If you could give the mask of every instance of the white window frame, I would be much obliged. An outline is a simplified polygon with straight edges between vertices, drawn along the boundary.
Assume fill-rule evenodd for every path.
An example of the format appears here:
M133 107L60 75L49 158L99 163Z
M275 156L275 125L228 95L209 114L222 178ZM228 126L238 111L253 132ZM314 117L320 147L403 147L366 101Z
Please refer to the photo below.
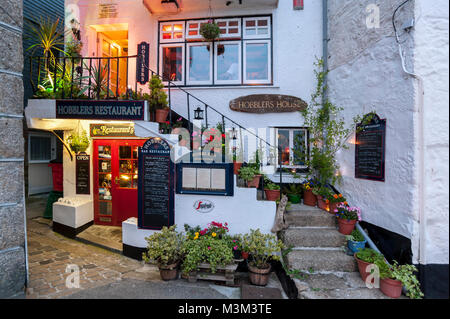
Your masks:
M271 41L269 40L253 40L249 41L244 41L242 51L243 49L243 76L244 80L243 83L246 84L268 84L272 83L272 67L271 46ZM268 70L268 78L265 80L251 80L247 79L247 75L246 68L247 70L246 48L248 44L267 44Z
M28 138L28 160L29 164L33 164L48 163L53 160L56 159L56 140L55 136L48 134L44 132L30 132ZM31 157L31 138L33 137L38 137L49 138L50 140L50 145L51 149L50 150L50 159L46 160L32 160Z
M186 39L203 39L203 37L200 33L200 27L202 23L206 23L208 22L207 18L206 20L189 20L186 22L185 29L185 35ZM198 31L198 35L194 36L189 35L189 30L196 30ZM189 29L189 25L194 23L198 23L198 27L194 29Z
M307 168L307 166L305 165L293 165L294 159L294 151L293 153L294 145L294 131L304 131L306 151L308 152L309 149L308 144L308 129L303 127L296 127L298 128L290 127L282 128L284 127L277 127L279 128L275 128L275 144L278 150L278 138L279 130L285 130L289 131L289 148L290 150L289 155L289 159L290 165L284 165L283 163L283 168ZM276 158L276 165L279 166L279 154L277 151Z
M242 29L241 23L241 19L239 18L230 18L228 19L217 19L213 22L217 23L222 22L226 22L226 26L224 27L218 27L221 29L226 29L226 33L224 34L220 34L220 38L226 39L229 38L241 38L241 27ZM228 31L231 28L238 28L238 33L234 34L229 34ZM238 25L236 26L229 26L229 22L231 22L234 21L238 22Z
M164 72L163 71L163 49L169 47L181 47L182 49L182 65L181 80L179 81L171 81L172 84L181 85L183 85L185 81L185 44L183 43L179 43L175 44L160 44L160 55L159 68L161 76L163 76ZM163 81L163 85L168 85L168 81Z
M245 17L247 18L243 18L243 23L242 27L243 31L243 39L266 39L271 38L271 18L269 17L254 17L256 18L249 17ZM246 32L247 28L246 25L246 21L250 21L248 20L253 20L257 21L255 27L248 27L251 28L255 28L257 34L253 35L247 35ZM267 26L262 27L258 27L258 21L262 21L260 20L267 20ZM258 34L258 29L261 28L267 28L269 33L265 34Z
M186 26L185 21L171 21L173 22L168 22L160 23L159 35L160 39L160 43L185 42L185 38ZM163 32L163 27L171 24L172 28L172 32L171 30L172 38L170 39L163 39L163 33L170 33L168 32ZM174 33L178 33L178 32L182 33L183 37L179 39L175 39L174 37ZM175 31L174 29L174 25L178 25L178 24L182 25L182 30L180 31Z
M217 86L217 84L221 85L232 84L241 84L242 80L242 53L241 55L242 50L241 41L228 41L224 42L215 42L214 51L214 82ZM217 75L218 77L217 69L218 71L218 63L217 46L220 44L227 46L225 45L235 45L237 44L239 48L238 50L239 54L238 53L239 68L238 66L239 72L239 76L238 80L218 80Z
M187 49L186 47L187 53L186 64L186 84L189 85L212 85L213 83L213 43L211 42L196 42L192 43L187 43ZM209 68L210 80L208 81L190 81L189 77L190 75L190 48L196 46L206 46L209 45L210 47L210 63Z

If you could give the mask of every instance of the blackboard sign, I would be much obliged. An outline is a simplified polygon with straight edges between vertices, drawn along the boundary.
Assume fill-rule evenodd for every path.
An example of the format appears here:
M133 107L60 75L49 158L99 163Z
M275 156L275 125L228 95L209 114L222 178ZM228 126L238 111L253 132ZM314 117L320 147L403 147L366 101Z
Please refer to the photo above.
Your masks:
M71 119L88 119L121 120L144 120L145 101L107 100L56 100L56 118Z
M366 117L371 115L371 120L367 123L357 125L355 156L355 177L358 178L380 181L385 181L385 152L386 130L386 119L381 119L375 114L367 114Z
M85 154L76 155L76 194L81 194L90 195L90 156Z
M139 150L139 158L138 175L139 179L138 188L138 228L160 230L164 226L172 226L174 223L174 164L171 160L170 155L170 147L168 143L160 138L149 138Z
M149 80L149 44L146 42L141 42L138 46L138 50L137 50L139 57L137 60L137 70L136 74L137 78L137 82L141 84L141 85L145 85Z

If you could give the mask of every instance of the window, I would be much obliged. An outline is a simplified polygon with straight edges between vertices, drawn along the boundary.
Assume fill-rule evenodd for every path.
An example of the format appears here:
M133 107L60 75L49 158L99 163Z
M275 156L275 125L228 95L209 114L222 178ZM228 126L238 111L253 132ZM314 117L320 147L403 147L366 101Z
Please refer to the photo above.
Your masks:
M278 148L281 148L281 153L278 157L278 165L282 164L284 166L295 168L305 168L304 158L307 154L308 150L308 138L307 129L303 128L277 128L277 144Z
M54 137L43 133L41 134L30 134L29 139L29 159L30 163L48 162L56 157L56 141Z
M271 16L263 16L259 17L243 17L221 18L213 19L220 29L220 40L206 43L200 33L200 29L203 24L208 22L208 19L194 19L183 21L168 21L160 22L159 49L159 67L158 72L162 75L165 85L170 79L175 84L181 86L226 85L271 85L273 80L272 57L272 43Z

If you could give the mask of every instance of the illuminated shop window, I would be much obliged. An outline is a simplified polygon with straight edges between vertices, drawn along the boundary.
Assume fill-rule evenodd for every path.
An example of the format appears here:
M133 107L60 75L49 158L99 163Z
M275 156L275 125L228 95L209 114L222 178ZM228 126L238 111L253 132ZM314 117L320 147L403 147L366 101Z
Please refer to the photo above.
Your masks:
M160 71L161 69L162 73L163 82L172 81L176 84L182 84L184 79L184 46L176 44L170 44L166 45L162 45L160 54L161 58Z
M277 128L277 145L280 150L281 147L281 152L278 157L278 165L282 164L282 165L286 167L299 168L305 168L305 164L304 160L306 157L308 150L308 138L307 129L303 128Z

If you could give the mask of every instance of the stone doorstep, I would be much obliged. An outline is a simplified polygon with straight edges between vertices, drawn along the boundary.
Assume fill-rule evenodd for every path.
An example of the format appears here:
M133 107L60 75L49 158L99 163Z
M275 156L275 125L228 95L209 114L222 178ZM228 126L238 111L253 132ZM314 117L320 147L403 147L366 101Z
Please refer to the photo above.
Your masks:
M334 228L316 228L302 227L300 228L288 228L287 230L283 231L282 235L284 242L287 246L302 247L340 247L345 246L346 241L345 236L340 233Z

